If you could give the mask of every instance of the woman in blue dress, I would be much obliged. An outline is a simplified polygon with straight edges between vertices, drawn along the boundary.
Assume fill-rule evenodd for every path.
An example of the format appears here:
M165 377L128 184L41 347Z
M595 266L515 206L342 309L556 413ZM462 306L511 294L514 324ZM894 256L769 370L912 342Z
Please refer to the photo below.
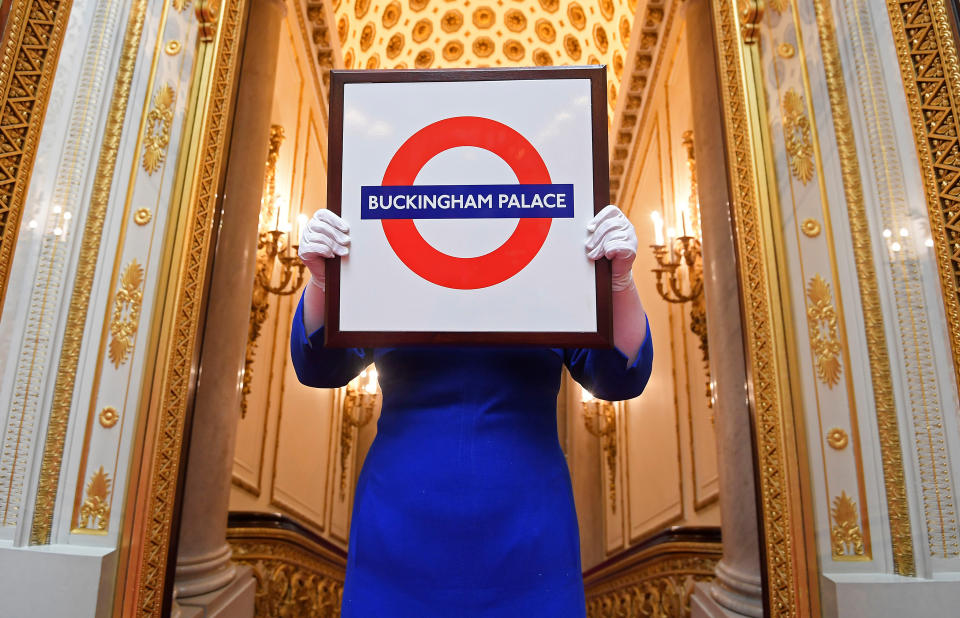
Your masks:
M365 349L324 348L323 343L324 259L349 252L349 224L327 210L319 210L303 229L299 252L312 275L296 311L291 332L291 355L299 380L310 387L341 387L375 361L384 398L376 435L363 464L355 493L342 604L342 618L369 617L583 617L585 612L578 529L569 472L557 435L556 402L563 365L585 389L604 399L619 400L639 396L650 376L653 352L648 322L630 273L638 242L632 225L618 208L608 205L587 226L586 252L589 259L610 258L613 266L614 349L560 349L508 347L412 347Z

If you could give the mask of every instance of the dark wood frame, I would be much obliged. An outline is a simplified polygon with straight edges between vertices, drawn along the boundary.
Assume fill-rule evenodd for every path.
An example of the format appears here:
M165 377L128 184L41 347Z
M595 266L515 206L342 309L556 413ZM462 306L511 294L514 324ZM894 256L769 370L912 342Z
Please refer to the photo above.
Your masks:
M348 83L378 83L486 81L564 79L589 79L591 87L594 213L598 212L608 204L609 196L606 83L606 66L549 67L489 69L361 70L331 70L328 142L328 177L327 208L337 214L341 214L343 101L344 85ZM341 331L339 327L340 285L340 257L327 261L325 320L325 344L332 347L365 346L386 346L412 344L529 345L563 347L612 347L612 298L610 262L603 258L595 262L597 329L589 332L567 332L437 331Z

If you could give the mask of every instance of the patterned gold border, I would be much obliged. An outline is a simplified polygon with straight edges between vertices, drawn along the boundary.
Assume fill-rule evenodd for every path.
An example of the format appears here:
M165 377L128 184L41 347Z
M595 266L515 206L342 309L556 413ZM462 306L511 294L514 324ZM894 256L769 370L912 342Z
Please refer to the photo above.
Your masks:
M194 361L214 215L231 110L233 86L236 75L242 17L245 13L245 0L232 0L224 5L217 16L216 31L209 40L204 36L197 52L197 78L193 112L200 118L194 144L184 144L184 152L196 150L196 159L185 172L192 178L183 193L183 204L188 210L182 233L182 263L172 271L172 313L164 317L171 331L165 352L158 401L150 407L150 416L156 418L143 525L142 546L137 549L131 565L138 574L134 602L138 615L160 616L163 610L163 594L181 457L185 421L192 379L191 367ZM201 23L201 33L210 32L214 24Z
M944 0L887 0L887 7L896 48L927 197L928 216L933 237L953 358L956 383L960 388L960 250L953 246L947 232L948 227L956 234L957 222L951 216L960 206L960 175L956 167L958 143L957 127L960 98L960 64L948 9Z
M794 432L784 336L784 317L774 311L788 302L776 297L780 294L770 229L775 225L769 220L774 212L767 161L759 133L767 127L755 88L762 82L756 73L759 63L755 41L757 23L762 19L762 2L725 0L713 4L732 204L744 318L751 396L755 426L761 522L764 538L767 612L772 616L803 616L815 602L807 556L809 550L801 510L802 489L798 484L795 462L799 460Z
M302 535L285 529L232 527L227 529L227 538L233 550L233 561L251 566L256 581L255 616L265 618L277 616L339 616L345 572L345 559Z
M891 372L873 255L872 243L868 227L859 165L833 17L829 0L813 0L840 163L859 285L863 317L869 357L880 443L895 572L901 575L916 575L909 509L907 501L900 439L893 393Z
M106 124L80 250L76 275L64 332L62 348L45 442L30 539L31 544L49 544L66 434L83 333L101 239L107 204L109 199L123 125L146 12L147 0L138 0L131 9Z
M0 62L0 307L3 306L20 225L20 221L32 171L32 167L59 56L66 24L73 0L16 0L8 13L6 36L2 44L3 56Z
M613 618L623 616L690 616L690 596L696 582L708 582L714 580L714 570L722 555L722 544L700 541L668 541L649 548L611 564L585 577L584 583L588 618Z

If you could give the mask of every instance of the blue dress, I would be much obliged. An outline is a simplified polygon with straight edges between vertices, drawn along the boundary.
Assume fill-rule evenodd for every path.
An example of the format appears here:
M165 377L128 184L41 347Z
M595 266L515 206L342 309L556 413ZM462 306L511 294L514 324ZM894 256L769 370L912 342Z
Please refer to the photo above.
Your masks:
M459 617L581 617L585 615L578 528L569 473L557 434L556 403L563 364L577 381L601 399L618 400L639 396L651 374L653 352L649 326L637 360L628 368L626 357L616 349L575 349L467 347L412 347L373 349L323 348L323 329L306 336L301 298L291 331L291 355L299 380L305 385L327 388L342 386L375 361L383 397L377 433L360 472L354 500L342 608L342 618L386 616L408 618Z

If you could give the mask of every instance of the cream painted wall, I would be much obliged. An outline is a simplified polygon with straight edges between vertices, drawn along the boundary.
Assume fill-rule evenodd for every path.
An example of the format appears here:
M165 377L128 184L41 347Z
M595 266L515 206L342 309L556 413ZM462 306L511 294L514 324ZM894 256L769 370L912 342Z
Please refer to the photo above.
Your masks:
M340 391L305 387L298 382L288 354L291 321L302 290L287 296L269 295L269 310L257 341L246 417L239 422L230 510L278 511L289 515L318 534L345 548L358 453L362 458L371 439L357 439L353 429L353 446L346 462L347 492L340 498ZM281 228L286 221L297 236L297 214L309 215L326 204L326 149L325 102L310 66L310 60L296 6L290 1L282 28L272 122L283 127L285 138L280 148L276 169L276 192L289 205L281 215Z
M667 227L681 228L680 209L688 204L691 182L681 135L693 128L686 35L682 14L678 16L665 42L663 63L650 90L654 98L649 102L628 166L622 208L635 225L640 242L633 275L648 314L655 351L653 374L643 395L618 407L618 452L615 507L609 499L605 457L598 440L585 432L578 388L568 403L569 431L587 436L573 444L592 443L589 465L574 456L571 464L580 522L583 566L587 569L611 555L637 544L669 526L719 525L717 456L713 417L706 391L707 378L697 336L690 331L690 304L669 304L656 292L653 268L657 265L649 246L655 242L650 213L660 212ZM577 477L603 482L599 491ZM686 224L692 229L691 213L686 213ZM721 358L723 351L710 351Z

